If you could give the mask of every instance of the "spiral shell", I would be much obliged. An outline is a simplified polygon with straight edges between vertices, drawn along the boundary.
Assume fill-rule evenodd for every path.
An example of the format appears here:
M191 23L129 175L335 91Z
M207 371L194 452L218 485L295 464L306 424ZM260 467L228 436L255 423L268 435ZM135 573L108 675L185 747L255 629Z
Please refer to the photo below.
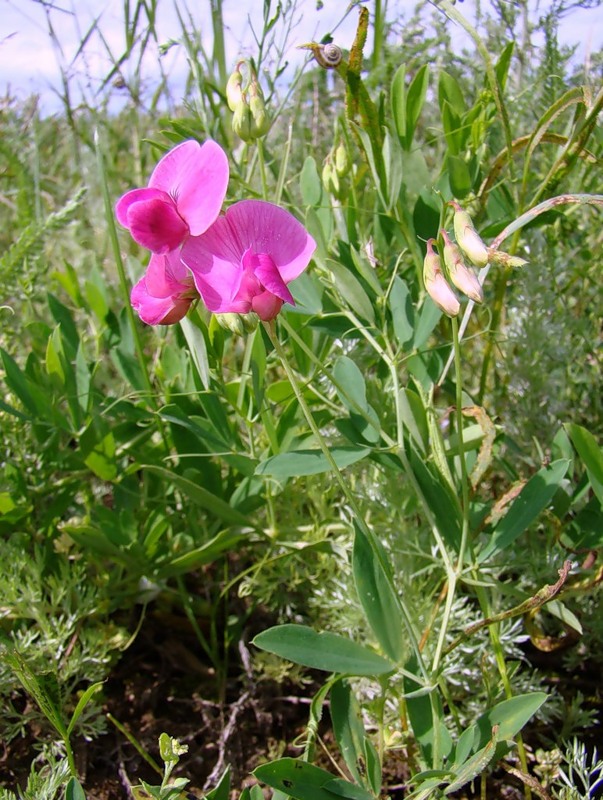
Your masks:
M319 64L321 66L326 69L334 69L341 63L342 57L342 51L338 46L332 43L326 44L319 44L312 48L314 57Z

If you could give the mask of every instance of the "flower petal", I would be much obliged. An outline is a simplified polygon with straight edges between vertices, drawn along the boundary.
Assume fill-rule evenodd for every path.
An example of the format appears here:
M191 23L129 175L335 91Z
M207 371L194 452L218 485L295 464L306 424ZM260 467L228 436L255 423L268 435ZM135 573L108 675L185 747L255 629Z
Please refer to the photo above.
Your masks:
M264 291L253 298L251 305L252 309L262 321L269 321L275 318L280 311L284 301L269 291Z
M169 195L158 189L143 188L129 191L122 196L117 202L115 208L116 216L120 224L126 228L129 228L128 215L128 210L133 203L143 200L160 199L169 201Z
M174 199L179 213L189 226L191 235L196 236L202 234L216 219L221 209L226 192L229 176L228 158L222 148L215 141L209 140L202 145L193 140L182 143L165 155L158 164L151 177L149 187L165 191Z
M271 256L264 253L260 253L255 256L257 263L254 269L255 274L265 288L274 295L286 302L295 305L294 299L282 278Z
M292 214L276 205L260 200L243 200L232 205L227 211L225 216L242 251L249 249L256 253L266 253L271 256L284 282L288 283L302 273L307 266L316 247L316 243L303 226Z
M137 243L157 254L164 254L177 248L183 241L188 233L188 227L184 221L177 212L173 202L158 198L144 199L130 204L127 213L128 226L132 236Z

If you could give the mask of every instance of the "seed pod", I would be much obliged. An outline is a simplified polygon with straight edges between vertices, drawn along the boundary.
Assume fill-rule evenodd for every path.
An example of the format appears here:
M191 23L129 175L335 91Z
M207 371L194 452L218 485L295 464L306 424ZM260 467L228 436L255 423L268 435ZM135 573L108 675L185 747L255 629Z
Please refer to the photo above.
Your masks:
M451 241L446 231L440 231L444 243L443 256L448 275L454 286L476 303L483 303L483 292L482 287L472 269L466 266L463 260L459 247Z

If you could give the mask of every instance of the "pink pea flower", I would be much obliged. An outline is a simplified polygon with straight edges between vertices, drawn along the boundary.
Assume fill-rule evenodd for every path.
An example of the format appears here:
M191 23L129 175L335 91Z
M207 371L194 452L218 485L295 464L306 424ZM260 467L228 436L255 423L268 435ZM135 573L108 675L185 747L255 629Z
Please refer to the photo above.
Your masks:
M307 266L317 245L303 226L290 213L276 205L260 200L244 200L233 204L202 236L190 237L184 244L181 255L184 263L192 272L196 286L207 308L213 313L235 313L244 314L254 311L262 321L272 320L277 316L284 302L295 305L287 284L301 274Z
M144 275L131 291L131 304L138 313L142 321L150 325L169 325L180 321L187 313L191 305L199 296L194 285L192 276L181 261L179 251L175 250L165 255L153 254Z
M209 140L202 145L192 139L180 144L167 153L158 163L152 174L147 188L131 190L122 196L116 204L116 216L121 225L129 229L132 236L137 243L157 254L165 254L179 247L188 235L196 236L204 232L217 218L225 196L229 177L229 169L227 155L216 142Z

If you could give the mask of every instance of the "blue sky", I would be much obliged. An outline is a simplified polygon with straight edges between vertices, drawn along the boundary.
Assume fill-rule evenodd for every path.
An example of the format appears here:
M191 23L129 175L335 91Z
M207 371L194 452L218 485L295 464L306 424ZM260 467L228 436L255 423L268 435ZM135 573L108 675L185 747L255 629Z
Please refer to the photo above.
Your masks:
M53 7L48 17L54 27L62 52L54 47L48 32L47 16L42 0L0 0L0 90L23 99L32 93L41 94L42 109L50 113L60 107L55 90L60 90L59 59L66 67L72 63L80 42L95 18L100 15L100 25L106 44L116 58L124 48L123 0L44 0ZM336 26L346 8L345 0L323 0L323 10L316 11L316 0L299 0L294 16L296 23L286 57L293 63L299 63L304 55L294 48L298 43L318 38ZM249 20L261 23L263 0L223 0L228 57L231 64L242 53L255 51ZM592 49L598 49L603 41L603 10L578 10L564 20L560 31L561 41L580 43L576 59L583 60ZM159 0L158 35L162 44L180 36L180 25L174 7L195 9L194 18L199 28L208 32L207 45L212 41L208 0ZM78 57L74 70L80 90L90 98L103 76L107 74L111 61L104 44L97 35L87 44L85 58ZM186 73L186 63L182 47L172 47L161 61L177 87L178 76ZM337 31L337 39L348 48L354 36L356 13L352 12ZM408 14L415 4L407 0L389 0L389 16L396 10ZM542 13L551 0L532 0L530 7L533 14ZM149 51L146 72L151 80L158 55ZM458 8L470 17L476 0L467 0Z

